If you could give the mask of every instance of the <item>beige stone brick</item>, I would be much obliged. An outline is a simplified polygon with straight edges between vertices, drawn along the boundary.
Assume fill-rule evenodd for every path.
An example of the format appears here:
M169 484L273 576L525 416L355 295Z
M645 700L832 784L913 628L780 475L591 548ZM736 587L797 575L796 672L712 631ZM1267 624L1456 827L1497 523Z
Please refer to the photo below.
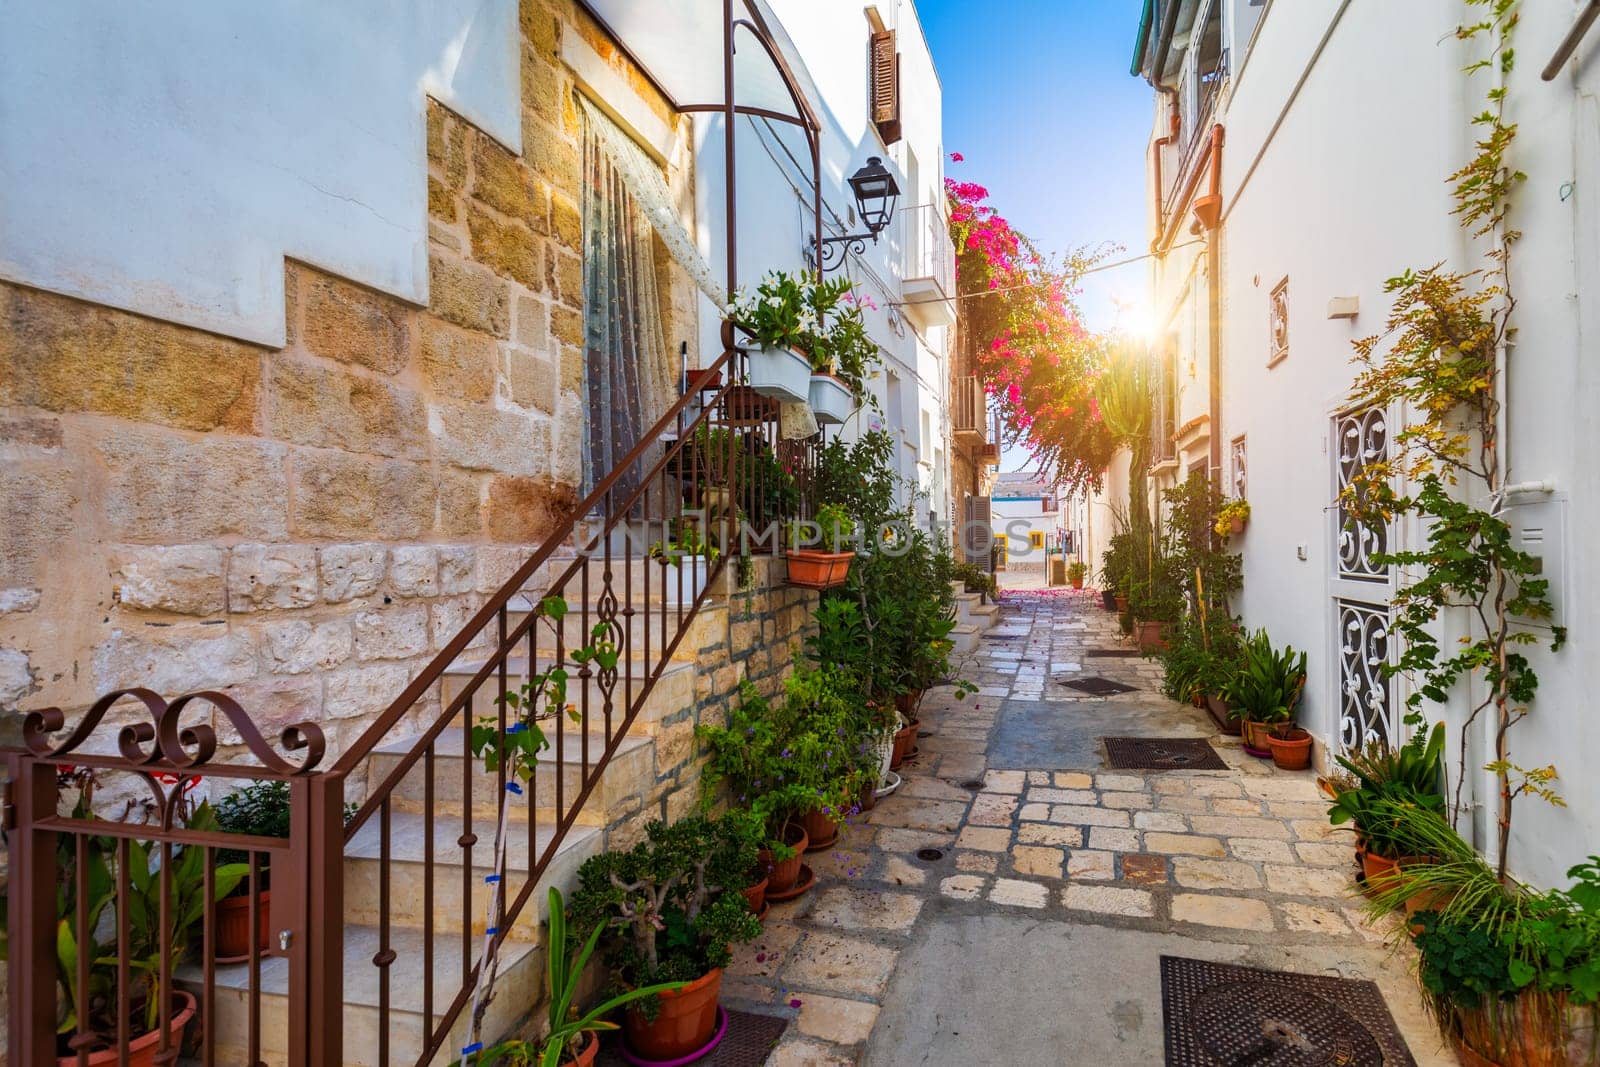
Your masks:
M1008 906L1013 906L1037 909L1045 907L1049 898L1048 888L1042 883L1005 878L997 878L989 892L988 898L991 903Z
M1355 854L1353 845L1345 843L1330 843L1300 842L1295 844L1294 851L1302 862L1317 866L1349 868L1354 862ZM1275 862L1292 863L1293 858L1275 859Z
M1066 871L1068 878L1087 880L1111 880L1114 876L1114 853L1092 849L1074 849L1068 857Z
M1227 816L1204 816L1196 815L1190 819L1191 826L1196 833L1232 837L1247 837L1288 840L1291 831L1281 822L1276 820Z
M1145 779L1131 775L1097 774L1095 778L1095 786L1102 791L1143 791L1148 787Z
M551 248L546 253L547 288L566 306L582 310L584 291L584 274L583 263L580 256Z
M353 619L356 656L362 660L407 659L428 651L430 638L428 606L424 604L396 605L359 613Z
M1042 803L1028 803L1021 807L1019 817L1022 821L1045 822L1049 820L1050 814L1050 805Z
M1099 803L1106 808L1142 811L1152 806L1152 799L1148 794L1129 792L1107 792L1101 794Z
M497 341L487 334L461 329L432 316L421 316L419 324L420 346L420 365L426 382L434 395L449 400L483 402L493 397L498 350Z
M1121 852L1139 851L1140 835L1137 830L1113 827L1090 827L1089 836L1090 848Z
M263 628L262 651L268 670L280 674L299 674L330 669L348 660L355 648L349 622L341 619L317 623L301 620L295 620L270 624Z
M897 885L917 887L926 884L928 869L916 865L897 855L890 855L885 858L882 873L883 880ZM959 865L959 855L978 855L961 852L958 856L958 869L962 869ZM987 857L992 863L993 856Z
M552 306L549 311L552 331L556 340L577 350L578 356L576 367L579 377L576 382L569 382L566 377L567 369L563 366L563 387L581 388L582 362L581 351L585 341L583 316L579 311L563 306Z
M463 186L468 171L465 126L442 106L430 98L427 102L427 153L430 163L438 167L450 188L460 190Z
M426 410L419 394L382 380L287 357L276 357L269 364L267 385L270 397L268 431L277 438L299 444L403 458L420 459L427 457Z
M557 483L545 478L533 478L496 475L489 479L485 516L489 536L495 540L532 544L543 542L569 515L576 502L576 494L570 486Z
M962 874L944 878L940 884L940 894L952 899L969 901L979 899L989 879L977 874Z
M405 688L412 676L412 666L401 663L385 663L336 671L326 676L324 710L327 718L333 720L373 716L389 705Z
M973 802L968 814L968 824L984 826L1010 826L1016 814L1018 805L1016 797L999 794L980 794Z
M1261 802L1255 800L1239 798L1214 798L1211 802L1211 808L1213 813L1221 815L1233 815L1249 817L1259 817L1263 814Z
M192 624L128 631L116 627L92 652L92 671L96 692L135 687L148 688L169 697L208 688L219 689L249 681L257 675L258 667L255 644L246 633L198 624Z
M547 231L545 200L536 177L516 156L487 136L475 137L472 195L484 204L527 225L533 231L542 233Z
M1062 878L1065 855L1061 849L1041 846L1018 845L1013 847L1010 853L1012 865L1017 873L1027 876L1050 878Z
M1174 877L1178 884L1192 889L1233 889L1240 890L1261 888L1261 877L1250 864L1241 862L1203 859L1181 855L1172 861Z
M475 596L436 599L429 604L433 649L441 648L456 636L481 606L482 601ZM492 645L496 636L493 625L481 629L466 646L470 651Z
M464 328L490 334L497 338L506 339L509 335L509 287L486 267L434 251L430 256L430 310L442 318Z
M1047 824L1024 824L1018 829L1017 840L1019 844L1037 844L1065 848L1080 848L1083 843L1083 831L1078 827Z
M1105 915L1141 918L1154 917L1153 897L1148 891L1101 885L1070 884L1062 892L1063 905L1070 909Z
M346 280L317 272L305 271L300 276L297 289L305 318L301 338L306 349L315 355L363 366L388 374L395 374L406 366L410 358L410 334L407 309L395 298L364 288Z
M387 551L383 545L370 543L326 545L319 550L319 569L323 599L330 603L339 603L373 594L380 587L386 572Z
M432 408L432 420L440 458L462 468L525 476L544 475L549 467L550 429L548 420L482 406L439 404Z
M797 1025L801 1033L840 1045L854 1045L867 1041L878 1015L878 1007L874 1004L816 994L812 994L803 998Z
M439 592L446 595L469 593L474 590L476 577L476 550L473 546L451 545L436 547L439 566Z
M844 1051L818 1042L789 1035L774 1049L766 1062L769 1067L848 1067L855 1062L854 1057L847 1056Z
M526 116L523 125L523 157L530 168L555 188L575 198L581 194L581 161L577 149L546 123L538 119Z
M225 609L225 551L213 545L143 546L118 546L113 555L114 595L126 607L191 615L217 614Z
M61 412L84 411L198 431L221 429L251 433L256 421L263 349L234 340L41 291L0 283L0 404L32 407Z
M431 597L439 594L438 550L432 545L408 545L395 547L390 554L389 583L392 593L402 597Z
M1269 864L1264 868L1269 889L1281 894L1304 896L1344 897L1352 886L1352 876L1349 869L1308 867L1297 865L1282 866Z
M307 607L318 601L317 562L316 549L308 545L275 544L241 544L232 548L228 565L227 582L228 609L233 612L244 612Z
M517 343L547 358L550 354L549 315L546 303L534 297L525 295L517 297L516 304L515 338Z
M790 987L878 997L885 988L898 955L894 950L866 941L812 931L806 934L791 954L780 975Z
M1275 905L1283 918L1285 928L1293 932L1317 933L1341 936L1348 934L1350 927L1342 913L1331 909L1293 902L1282 902Z
M1091 775L1079 772L1055 772L1053 776L1053 782L1056 787L1068 789L1088 789L1092 787L1093 780Z
M28 654L16 649L0 649L0 710L10 713L18 711L18 702L35 688L34 672Z
M557 369L548 359L520 349L508 348L505 354L506 378L511 400L520 406L535 408L548 414L554 414L557 404Z
M322 718L322 679L314 676L264 678L229 687L223 691L240 705L256 727L273 747L277 748L278 738L285 727L307 722L316 723ZM243 738L227 716L220 712L214 712L212 717L219 746L242 745Z
M998 862L998 856L993 853L963 850L958 850L955 855L955 865L957 870L965 872L992 874L997 870Z
M1294 861L1287 842L1272 839L1250 838L1231 838L1227 843L1229 851L1238 859L1253 862L1290 863Z
M1183 816L1174 813L1141 811L1134 814L1134 824L1137 829L1180 833L1187 830L1188 825Z
M1144 849L1149 852L1176 855L1195 855L1221 859L1228 855L1221 841L1215 838L1185 834L1146 832L1143 836Z
M580 212L574 201L560 194L552 196L551 208L552 234L560 245L569 252L582 253L582 221Z
M535 291L541 291L545 288L543 239L518 222L506 222L476 207L469 207L467 220L474 260L482 265Z
M388 540L414 540L428 532L433 527L435 482L428 467L399 460L372 460L337 452L298 452L294 459L297 482L293 520L296 533L306 537L337 539L353 537L376 537Z
M1095 826L1131 827L1129 812L1092 807L1062 804L1052 806L1051 821L1060 824Z
M1026 799L1031 803L1065 804L1094 806L1097 802L1097 796L1094 791L1085 789L1068 789L1031 787L1027 790Z
M976 827L969 826L961 831L957 839L958 847L990 852L1007 852L1010 846L1011 833L1008 829Z
M43 584L46 563L59 560L60 547L75 530L75 510L79 501L78 481L72 469L53 461L43 464L9 461L0 464L0 508L7 517L27 516L27 521L8 521L0 524L0 584L27 588Z
M1273 930L1273 920L1265 902L1255 899L1207 894L1180 893L1174 896L1171 903L1172 921L1193 923L1223 928L1262 931Z
M457 219L457 209L454 197L449 188L444 182L430 175L428 179L428 212L431 218L447 223L454 223Z
M122 540L154 542L199 542L229 536L279 541L287 536L288 495L284 446L253 440L214 438L188 440L157 431L129 428L111 433L100 443L100 457L106 472L104 512L111 536ZM0 493L8 508L13 505L9 490Z
M846 885L827 888L819 894L810 911L809 920L815 925L845 930L902 932L910 929L916 921L922 906L921 898L911 894L865 889Z

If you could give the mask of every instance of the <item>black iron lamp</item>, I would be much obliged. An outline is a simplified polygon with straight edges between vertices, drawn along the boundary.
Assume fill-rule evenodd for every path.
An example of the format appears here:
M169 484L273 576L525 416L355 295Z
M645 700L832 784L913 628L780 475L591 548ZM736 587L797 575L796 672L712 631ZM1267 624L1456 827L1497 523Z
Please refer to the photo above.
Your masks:
M893 174L883 163L879 156L868 157L867 163L847 179L856 200L857 214L867 229L862 233L822 238L817 263L822 270L832 269L840 264L847 252L864 253L867 239L877 242L878 236L892 221L900 190Z

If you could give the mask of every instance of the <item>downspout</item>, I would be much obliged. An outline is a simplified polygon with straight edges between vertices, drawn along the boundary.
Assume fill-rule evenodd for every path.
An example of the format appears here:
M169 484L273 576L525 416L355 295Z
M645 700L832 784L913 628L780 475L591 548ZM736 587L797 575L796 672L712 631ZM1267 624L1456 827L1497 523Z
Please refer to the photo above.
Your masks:
M1195 213L1208 232L1207 246L1209 338L1209 382L1210 446L1209 467L1216 485L1220 485L1222 477L1222 394L1221 381L1222 365L1220 313L1221 309L1220 228L1222 196L1221 189L1221 164L1225 130L1218 124L1213 126L1210 159L1210 183L1206 209L1202 211L1197 203Z
M1153 141L1154 174L1153 201L1157 238L1152 241L1152 252L1159 246L1160 234L1164 231L1163 208L1163 188L1162 150L1177 140L1181 125L1176 96L1176 89L1158 88L1158 92L1166 98L1169 118L1168 134Z

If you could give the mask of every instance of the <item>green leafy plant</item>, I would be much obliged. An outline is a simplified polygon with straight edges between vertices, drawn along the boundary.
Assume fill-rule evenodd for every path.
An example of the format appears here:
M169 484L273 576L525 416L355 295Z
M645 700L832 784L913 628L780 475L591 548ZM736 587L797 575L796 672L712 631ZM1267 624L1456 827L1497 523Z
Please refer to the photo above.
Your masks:
M1243 644L1243 659L1239 670L1229 685L1227 695L1233 710L1251 722L1284 724L1291 722L1302 696L1306 680L1306 654L1295 650L1290 646L1281 651L1274 648L1265 629L1254 632Z
M706 559L708 564L714 564L721 556L720 549L705 538L695 526L683 523L673 538L653 543L648 551L649 557L668 565L680 565L684 560L698 557Z
M803 273L770 272L762 279L754 293L742 292L734 294L729 318L757 343L766 347L786 347L809 353L809 345L818 325L814 297L814 282L811 275Z
M1335 799L1328 816L1335 826L1351 822L1364 838L1367 848L1382 857L1394 859L1409 855L1434 855L1430 850L1440 842L1419 839L1409 815L1412 811L1429 812L1432 821L1422 825L1424 832L1433 829L1435 822L1450 830L1443 817L1443 756L1446 730L1441 722L1426 734L1417 734L1405 745L1394 749L1375 744L1360 751L1336 757L1347 779L1330 787Z
M964 590L969 593L978 593L990 601L998 600L999 592L997 579L995 575L976 564L962 562L952 564L952 576L963 583Z
M821 532L821 544L824 551L836 553L847 551L854 540L856 532L856 524L842 505L836 504L824 504L817 509L815 521ZM799 539L798 532L795 539L798 545Z
M762 927L741 896L753 861L745 834L725 830L707 816L693 814L671 825L656 821L647 825L645 839L630 849L593 855L581 866L569 909L572 929L588 940L597 928L611 974L611 988L619 992L644 989L666 982L691 982L730 962L732 945L757 937ZM649 1019L660 1009L655 991L631 1004Z

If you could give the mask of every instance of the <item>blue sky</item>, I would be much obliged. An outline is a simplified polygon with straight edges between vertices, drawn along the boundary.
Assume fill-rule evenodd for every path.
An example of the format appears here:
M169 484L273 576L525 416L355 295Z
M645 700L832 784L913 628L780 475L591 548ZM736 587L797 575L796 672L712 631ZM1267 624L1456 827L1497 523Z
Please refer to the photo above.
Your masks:
M949 176L985 185L1000 213L1048 253L1109 241L1127 249L1111 258L1123 258L1143 252L1146 196L1144 158L1153 106L1150 88L1128 72L1143 0L993 0L980 6L968 0L918 0L918 9L943 87L945 149L963 154L965 163L946 163ZM1134 264L1086 277L1081 302L1087 326L1104 331L1117 324L1114 298L1141 299L1145 290L1146 266Z

